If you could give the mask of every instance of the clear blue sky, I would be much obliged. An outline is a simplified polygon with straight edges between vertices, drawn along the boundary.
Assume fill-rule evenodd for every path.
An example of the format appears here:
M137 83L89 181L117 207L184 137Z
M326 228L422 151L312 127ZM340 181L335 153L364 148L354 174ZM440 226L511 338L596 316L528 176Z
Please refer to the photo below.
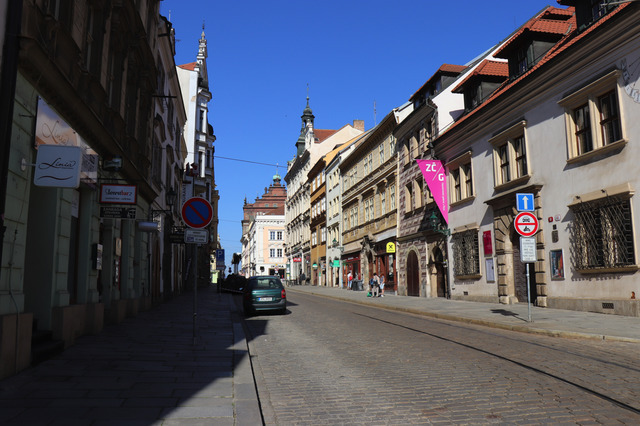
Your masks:
M321 0L259 0L241 1L199 0L163 0L160 12L172 21L176 34L176 65L195 61L203 23L208 46L207 62L212 100L209 105L209 118L217 138L215 145L215 177L220 196L219 213L219 233L229 266L232 252L240 252L242 208L245 198L250 203L263 194L277 170L284 179L287 161L293 158L301 124L300 116L306 104L307 86L317 129L338 129L356 119L364 120L366 129L371 128L392 109L402 104L444 63L463 65L504 39L547 5L558 6L555 0L394 0ZM233 158L254 163L222 159L217 157Z

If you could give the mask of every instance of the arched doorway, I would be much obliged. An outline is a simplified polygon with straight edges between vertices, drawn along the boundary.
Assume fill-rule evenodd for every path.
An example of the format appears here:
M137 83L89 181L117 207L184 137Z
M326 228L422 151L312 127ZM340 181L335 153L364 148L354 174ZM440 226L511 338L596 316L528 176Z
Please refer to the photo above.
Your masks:
M420 295L419 291L420 273L419 263L417 255L415 251L411 250L408 254L407 261L407 296L418 296Z

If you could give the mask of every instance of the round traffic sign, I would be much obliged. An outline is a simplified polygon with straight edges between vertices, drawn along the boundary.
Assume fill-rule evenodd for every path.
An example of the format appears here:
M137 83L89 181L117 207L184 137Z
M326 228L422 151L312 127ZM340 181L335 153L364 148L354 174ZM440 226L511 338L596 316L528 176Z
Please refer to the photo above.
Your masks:
M211 222L213 214L213 210L210 204L206 199L198 197L193 197L185 202L182 208L182 217L186 225L192 228L202 228L207 226Z
M530 237L534 235L538 230L539 224L537 217L533 213L529 212L520 212L516 217L514 222L514 226L517 232L521 235L525 237Z

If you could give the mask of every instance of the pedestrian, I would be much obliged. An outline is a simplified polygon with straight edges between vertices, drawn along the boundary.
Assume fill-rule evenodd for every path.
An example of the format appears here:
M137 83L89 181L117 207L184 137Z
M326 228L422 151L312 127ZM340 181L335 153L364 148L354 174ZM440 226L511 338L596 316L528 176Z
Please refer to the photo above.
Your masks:
M384 275L380 275L379 280L379 284L381 292L382 293L378 296L380 297L384 297L384 289L385 285L384 280Z
M372 293L372 297L378 297L380 293L379 279L377 273L374 273L373 277L371 280Z
M352 284L353 276L351 271L349 271L347 277L348 289L351 290L352 286Z

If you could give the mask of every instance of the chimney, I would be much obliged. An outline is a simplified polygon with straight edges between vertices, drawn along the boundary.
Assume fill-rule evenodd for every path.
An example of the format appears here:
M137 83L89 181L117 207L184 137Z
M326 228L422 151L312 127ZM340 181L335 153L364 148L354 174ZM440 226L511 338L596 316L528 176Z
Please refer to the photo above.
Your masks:
M364 120L353 120L353 127L363 132L365 131L365 129Z

